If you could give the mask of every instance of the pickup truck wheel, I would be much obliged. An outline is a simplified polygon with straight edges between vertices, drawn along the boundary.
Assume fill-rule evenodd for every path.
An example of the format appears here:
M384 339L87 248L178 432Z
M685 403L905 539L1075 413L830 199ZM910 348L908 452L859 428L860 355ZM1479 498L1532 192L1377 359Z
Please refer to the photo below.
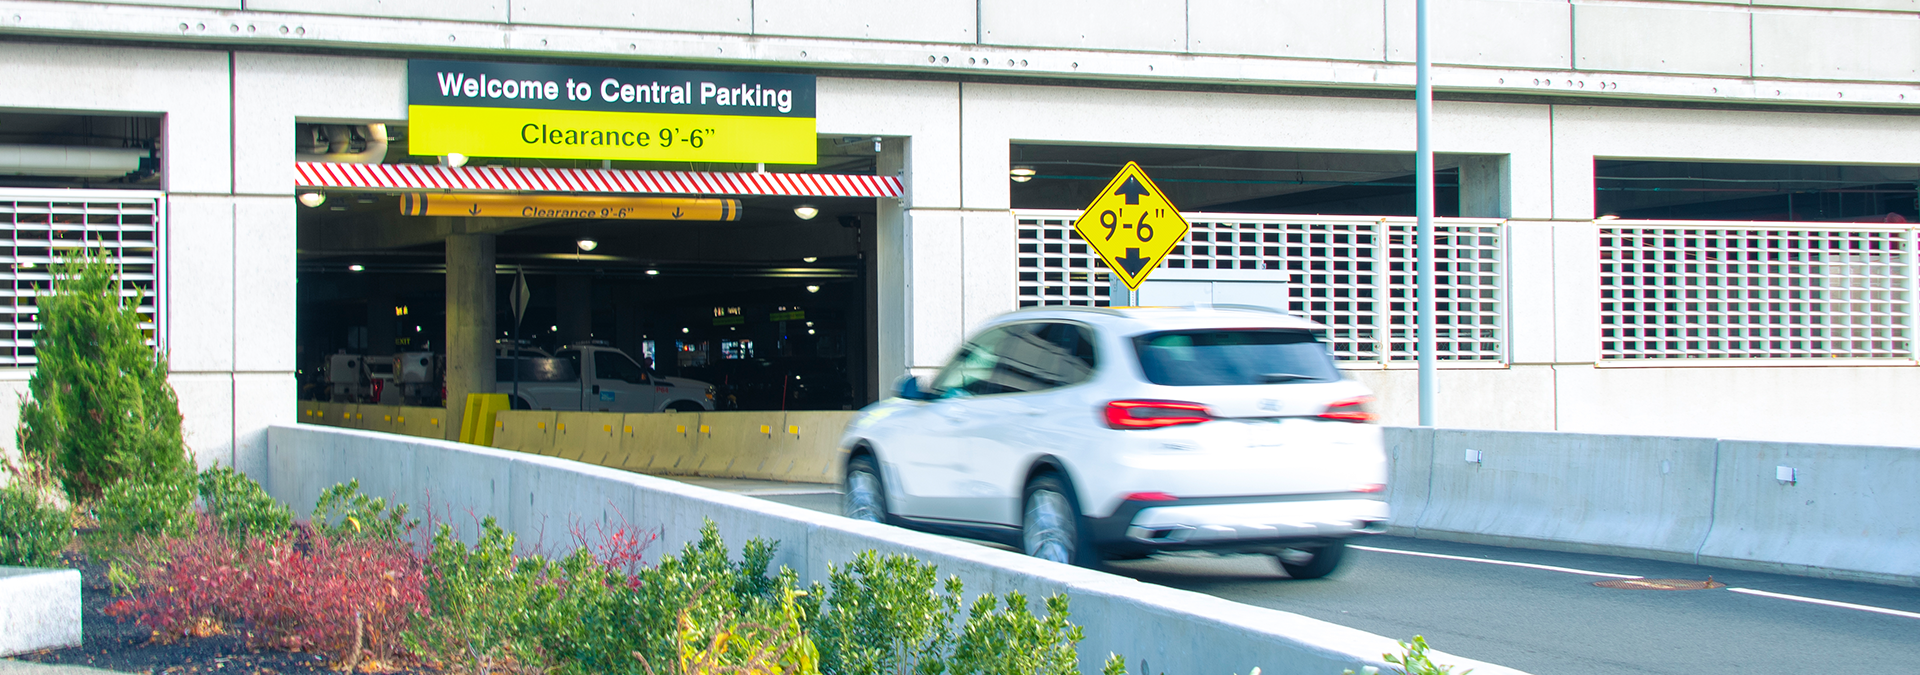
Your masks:
M667 409L676 412L703 412L705 409L697 404L686 401L676 401L667 406Z
M1301 548L1285 550L1275 556L1280 567L1293 579L1318 579L1331 574L1341 563L1347 544L1345 540L1336 540L1325 544L1310 548Z

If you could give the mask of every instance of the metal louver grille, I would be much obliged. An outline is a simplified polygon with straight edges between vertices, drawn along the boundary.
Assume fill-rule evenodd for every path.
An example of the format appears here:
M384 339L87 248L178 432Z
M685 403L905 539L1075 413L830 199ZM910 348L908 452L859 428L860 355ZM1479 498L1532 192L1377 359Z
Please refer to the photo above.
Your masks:
M1415 359L1413 219L1199 213L1183 215L1192 226L1186 241L1171 250L1163 269L1267 271L1285 284L1287 311L1329 326L1327 339L1336 358L1357 363ZM1503 245L1499 221L1449 220L1436 224L1436 359L1452 361L1499 362L1503 357ZM1020 306L1108 306L1108 282L1104 265L1071 228L1080 211L1018 210L1018 297Z
M1601 353L1603 359L1766 359L1819 357L1912 358L1913 229L1783 225L1707 226L1664 224L1601 227L1600 231Z
M36 299L49 289L52 279L50 264L62 253L84 247L100 249L119 264L122 282L121 295L126 298L138 297L149 344L153 344L160 318L161 276L159 247L164 219L162 201L156 193L119 193L100 191L13 191L0 191L0 301L0 366L30 366L36 363L34 337L39 328Z

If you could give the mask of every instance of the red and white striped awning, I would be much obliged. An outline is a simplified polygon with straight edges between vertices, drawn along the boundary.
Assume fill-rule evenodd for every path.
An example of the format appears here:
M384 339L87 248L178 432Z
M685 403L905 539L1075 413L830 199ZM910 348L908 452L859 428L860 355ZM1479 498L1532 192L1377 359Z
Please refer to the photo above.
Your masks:
M717 195L824 197L898 197L903 187L899 178L883 176L793 173L737 173L543 168L495 166L454 168L442 166L403 164L364 164L296 162L297 187L374 190L424 190Z

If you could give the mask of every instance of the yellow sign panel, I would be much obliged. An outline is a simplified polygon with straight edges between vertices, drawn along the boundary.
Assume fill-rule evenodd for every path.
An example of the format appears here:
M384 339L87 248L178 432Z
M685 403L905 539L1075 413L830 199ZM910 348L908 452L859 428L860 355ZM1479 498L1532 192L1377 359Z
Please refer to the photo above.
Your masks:
M1129 162L1098 195L1074 224L1075 230L1131 291L1136 289L1175 246L1185 239L1190 227L1174 206L1135 162Z
M452 216L518 218L714 221L731 221L740 219L741 200L727 199L656 197L619 197L474 193L406 193L401 200L401 214L415 216Z
M817 161L815 119L754 116L414 105L409 107L409 153L417 155L445 155L453 152L478 157L813 164Z

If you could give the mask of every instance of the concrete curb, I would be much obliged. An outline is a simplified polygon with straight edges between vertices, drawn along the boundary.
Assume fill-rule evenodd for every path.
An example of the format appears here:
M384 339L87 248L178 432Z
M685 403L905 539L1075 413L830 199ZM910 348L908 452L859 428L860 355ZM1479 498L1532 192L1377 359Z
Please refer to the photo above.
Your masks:
M79 646L82 642L82 615L81 576L79 570L12 567L0 567L0 657L46 649Z

